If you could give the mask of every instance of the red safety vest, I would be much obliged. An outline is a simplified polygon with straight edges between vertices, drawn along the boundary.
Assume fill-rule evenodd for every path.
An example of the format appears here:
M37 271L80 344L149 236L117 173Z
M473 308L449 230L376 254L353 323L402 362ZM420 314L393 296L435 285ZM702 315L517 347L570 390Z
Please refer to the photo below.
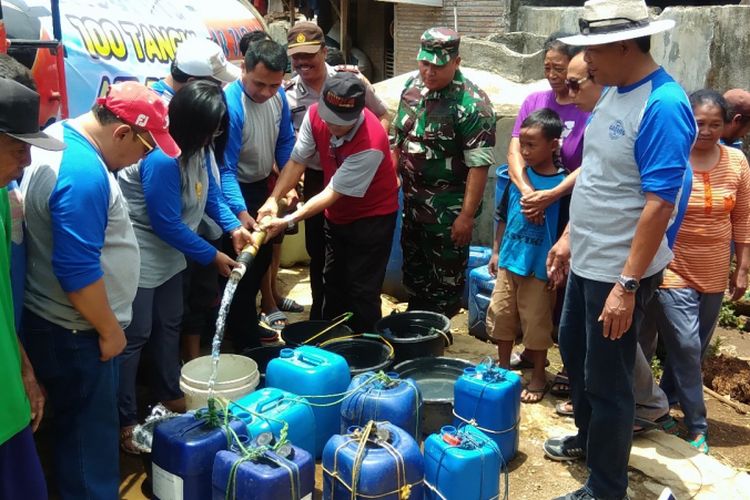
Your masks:
M318 105L314 103L308 111L313 135L320 158L324 176L324 182L327 187L336 171L343 163L346 158L354 154L370 149L380 150L383 154L383 158L363 198L344 196L324 211L326 218L336 224L346 224L362 218L390 214L398 211L398 184L395 170L391 158L388 138L377 117L369 109L364 109L364 121L350 141L344 142L339 148L333 148L330 142L331 134L325 123L319 116L317 111Z

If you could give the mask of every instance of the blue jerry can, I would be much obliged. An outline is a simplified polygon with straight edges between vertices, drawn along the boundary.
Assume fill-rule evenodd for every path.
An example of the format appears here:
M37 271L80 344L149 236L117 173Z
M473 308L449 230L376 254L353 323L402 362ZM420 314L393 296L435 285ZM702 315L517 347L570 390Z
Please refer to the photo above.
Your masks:
M323 454L323 499L328 500L346 498L377 498L381 500L402 500L407 499L422 500L424 493L423 479L424 471L424 464L418 443L405 431L396 426L386 422L372 423L371 432L366 432L369 426L350 428L347 434L333 436L326 445Z
M430 435L424 442L425 468L425 500L487 500L499 498L499 478L503 464L497 444L483 432L470 425L466 425L457 430L454 426L444 426L439 433Z
M420 417L422 406L422 397L414 379L400 379L397 373L388 373L389 380L378 380L368 383L375 376L375 372L366 372L353 378L348 390L357 390L343 401L341 409L341 432L345 432L350 426L364 426L369 420L380 421L387 421L399 427L407 432L416 440L420 440Z
M464 373L459 377L454 387L454 426L466 424L475 425L497 443L504 462L508 462L514 458L518 449L518 428L520 417L521 378L516 374L498 367L492 363L464 369Z
M287 435L288 440L296 446L315 456L315 414L305 399L283 390L275 388L266 388L254 392L241 398L230 404L229 409L231 413L246 423L248 435L253 438L264 432L271 432L278 440L284 421L288 424Z
M471 270L469 277L469 296L468 319L469 333L478 338L484 340L488 338L486 330L486 317L495 283L496 279L490 274L486 265Z
M342 356L319 348L308 346L302 346L295 349L283 349L279 357L270 361L266 373L266 386L280 389L306 397L313 407L315 418L315 457L319 457L327 440L339 431L341 402L336 403L340 398L340 394L346 391L351 379L348 364Z
M152 487L154 497L160 500L204 500L211 497L211 474L214 458L217 452L227 449L229 440L224 429L211 427L205 420L197 419L192 412L160 423L155 427L152 448ZM238 436L246 436L246 425L240 420L234 419L229 421L230 426Z

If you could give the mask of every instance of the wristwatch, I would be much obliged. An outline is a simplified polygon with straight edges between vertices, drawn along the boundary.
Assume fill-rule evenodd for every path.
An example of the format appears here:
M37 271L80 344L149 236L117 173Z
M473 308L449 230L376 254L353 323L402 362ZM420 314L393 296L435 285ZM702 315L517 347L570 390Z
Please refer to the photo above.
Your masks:
M635 293L639 287L639 280L632 276L628 276L620 275L617 280L617 283L621 285L625 292L630 293Z
M289 214L282 218L287 224L287 229L292 229L295 225L297 223L295 223L293 214Z

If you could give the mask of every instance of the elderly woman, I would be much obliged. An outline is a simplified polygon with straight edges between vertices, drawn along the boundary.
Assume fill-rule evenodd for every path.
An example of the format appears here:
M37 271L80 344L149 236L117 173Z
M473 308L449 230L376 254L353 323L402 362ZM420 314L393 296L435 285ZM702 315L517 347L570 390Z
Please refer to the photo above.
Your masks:
M507 157L509 177L522 194L522 212L530 221L541 224L544 211L550 204L571 193L577 177L577 170L582 161L583 141L584 132L589 113L576 106L569 92L571 86L576 92L590 78L584 77L570 82L567 77L568 67L574 56L580 52L582 48L566 45L558 40L563 34L555 33L548 38L544 45L544 74L550 85L550 90L532 93L524 101L519 111L512 134ZM543 190L536 190L525 173L525 165L521 154L519 138L521 125L528 115L540 108L549 108L557 112L564 125L561 141L560 158L562 165L571 175L553 189ZM563 369L555 378L551 392L555 395L566 397L569 393L568 379ZM512 358L511 365L514 369L531 368L530 353L525 352Z
M690 100L700 133L690 154L693 177L693 186L685 215L673 248L674 258L665 272L664 281L656 296L658 300L657 327L667 350L667 359L661 385L671 401L678 400L684 414L690 445L708 454L706 410L702 387L701 361L715 328L727 284L730 268L730 241L735 243L736 266L729 283L732 301L741 298L747 287L747 275L750 264L750 168L742 152L718 143L728 119L728 105L720 94L711 90L702 90L691 94Z
M179 387L179 343L183 306L182 269L186 268L185 255L205 266L214 262L221 274L227 276L237 263L195 233L204 213L210 217L226 232L231 233L235 248L239 249L251 237L225 203L211 168L215 158L222 158L227 128L226 104L221 88L213 82L200 80L191 82L177 92L169 104L170 133L183 152L179 158L173 160L156 148L140 162L123 170L119 176L119 184L128 203L129 213L137 238L141 255L139 287L133 305L133 320L126 330L127 345L120 357L119 407L121 432L120 439L121 448L128 453L138 454L132 443L133 426L137 423L136 376L142 352L147 343L150 347L152 380L150 387L153 396L174 411L184 411L184 399Z

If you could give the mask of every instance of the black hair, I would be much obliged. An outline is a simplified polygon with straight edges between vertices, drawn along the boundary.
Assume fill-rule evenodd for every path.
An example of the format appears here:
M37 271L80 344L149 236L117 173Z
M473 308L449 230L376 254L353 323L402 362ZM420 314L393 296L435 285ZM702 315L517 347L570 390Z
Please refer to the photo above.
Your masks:
M566 44L558 39L570 36L570 33L560 32L555 32L546 39L543 45L543 53L545 57L550 50L558 52L564 55L569 59L571 59L577 54L583 50L583 47L570 45Z
M557 112L549 108L541 108L534 111L525 118L521 124L521 128L540 128L545 138L548 140L560 139L563 129L563 124L561 119Z
M336 48L330 47L332 48L328 48L328 52L326 58L326 63L332 66L341 65L345 65L346 61L342 51Z
M245 71L252 71L258 63L263 63L270 71L277 72L286 70L288 63L288 57L286 52L286 48L272 40L264 40L250 44L245 55Z
M258 30L254 30L245 33L241 38L239 42L239 48L240 52L244 57L250 44L266 40L271 40L270 35L264 31Z
M91 109L91 111L95 117L98 123L103 126L113 124L115 123L122 124L125 123L120 119L111 111L102 105L95 102Z
M649 54L651 47L651 36L645 36L643 37L635 38L633 40L642 53Z
M181 70L177 67L176 59L174 59L171 64L170 69L170 73L175 82L182 83L187 83L189 79L193 76L186 73Z
M724 123L729 123L731 120L730 106L724 97L718 92L712 89L701 89L690 94L689 99L692 108L694 109L702 105L706 105L717 106L720 110Z
M521 128L539 128L545 138L549 141L561 138L563 127L562 121L558 113L549 108L541 108L534 111L525 118L521 124ZM565 168L562 162L559 152L553 152L553 164L560 170Z
M6 54L0 53L0 77L6 78L17 82L36 92L37 90L37 86L29 69L14 58Z
M207 146L213 146L217 160L221 161L226 143L228 123L227 107L224 95L219 85L208 80L193 80L176 92L169 105L169 132L182 151L181 158L186 160L199 153ZM217 130L221 131L220 136L213 138Z

